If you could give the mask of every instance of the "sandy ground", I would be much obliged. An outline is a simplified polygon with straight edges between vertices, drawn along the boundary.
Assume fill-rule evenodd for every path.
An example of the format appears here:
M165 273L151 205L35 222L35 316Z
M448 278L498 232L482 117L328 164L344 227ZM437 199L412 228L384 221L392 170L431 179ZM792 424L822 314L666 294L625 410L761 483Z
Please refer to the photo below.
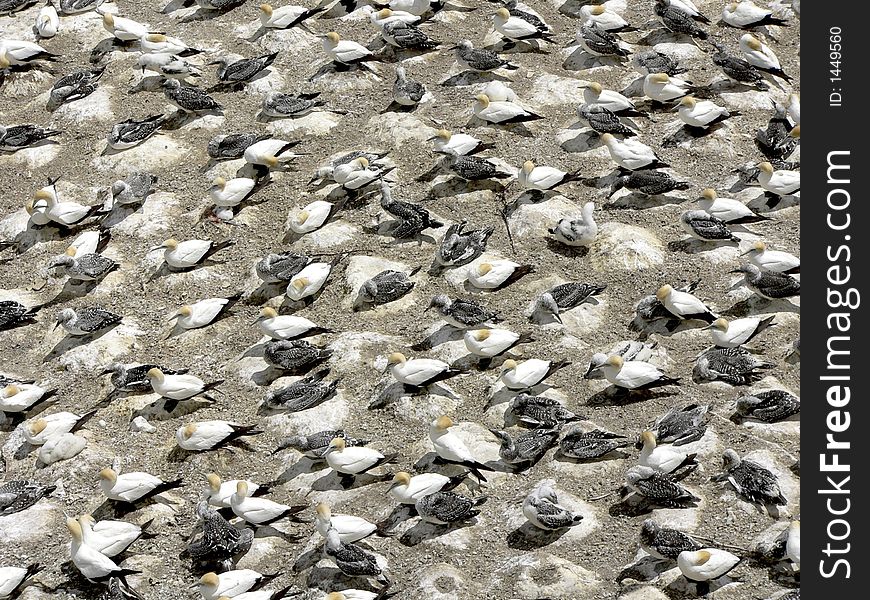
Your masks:
M692 445L702 465L685 484L704 500L695 509L654 511L656 520L744 549L772 527L781 529L800 510L799 481L788 469L798 457L799 423L739 427L727 420L741 391L721 383L692 384L692 359L710 343L698 326L650 335L661 347L656 362L683 384L638 403L589 403L606 384L582 379L591 354L638 335L628 328L635 302L664 284L701 280L696 294L718 312L776 316L777 325L752 343L760 354L778 365L750 389L783 388L799 394L799 368L784 359L799 331L799 303L760 301L738 282L738 245L675 244L685 238L677 219L706 186L748 202L762 190L741 185L732 169L759 159L753 132L767 123L771 99L781 101L798 86L723 93L717 101L742 113L711 134L658 152L693 189L650 200L573 184L545 203L522 205L511 217L516 252L509 245L495 193L448 182L415 182L437 159L426 140L438 126L465 130L479 85L438 85L459 71L451 53L443 50L407 59L408 74L427 85L429 96L413 113L380 113L390 102L395 61L373 66L381 78L356 70L308 79L325 60L318 38L296 29L246 41L258 28L256 2L207 20L173 3L128 1L104 5L207 51L207 61L231 52L246 56L281 51L269 74L236 93L215 93L226 115L204 117L125 152L102 156L106 134L116 121L172 111L160 92L127 93L141 79L134 52L113 52L97 93L49 114L43 106L55 77L87 66L91 50L107 36L94 12L62 20L62 31L44 47L63 55L52 74L36 71L13 75L0 90L0 122L32 122L63 130L58 142L0 157L0 236L10 240L27 228L23 202L54 176L62 197L92 205L99 189L137 169L158 175L157 192L137 212L116 217L106 254L123 265L82 299L57 279L38 292L48 259L63 252L74 236L49 228L24 235L26 251L1 265L4 299L53 304L41 311L39 324L2 333L3 370L59 388L59 401L46 412L87 410L110 390L109 382L95 374L110 360L153 362L190 369L204 380L226 379L217 402L188 414L166 415L149 408L157 396L127 396L102 409L81 434L89 441L81 455L45 468L35 468L36 454L11 424L0 435L9 479L27 478L60 484L57 492L28 511L0 519L0 565L36 562L51 566L38 579L55 592L30 588L22 598L94 598L96 593L58 567L68 556L64 517L94 510L101 502L95 474L115 460L124 471L144 470L168 479L182 476L188 485L167 504L153 505L128 516L139 523L154 517L158 538L137 543L125 566L145 571L129 580L148 598L183 599L195 577L177 556L194 524L193 508L207 472L262 481L295 476L272 493L274 499L292 504L328 500L336 511L381 520L392 511L383 484L364 480L343 491L332 474L289 451L271 455L283 435L341 426L379 450L398 452L404 469L429 452L428 423L440 413L450 414L481 460L497 461L497 442L483 427L503 426L508 395L499 392L498 371L472 372L448 382L453 394L403 398L371 411L367 406L390 381L381 375L387 353L403 349L441 327L423 308L434 293L469 296L460 273L427 275L435 247L432 243L398 243L370 231L384 216L375 197L290 246L313 253L352 253L336 266L322 295L297 313L338 332L318 339L334 348L330 378L340 378L339 395L319 407L294 415L265 415L257 410L267 390L257 328L250 326L259 306L242 302L232 316L211 326L162 341L168 316L183 303L258 288L252 265L267 252L289 248L281 242L286 215L331 190L305 186L315 169L335 153L360 148L391 150L395 197L421 202L446 223L466 219L471 227L495 226L486 254L536 266L536 273L499 292L476 295L505 318L504 327L536 336L520 356L573 361L550 380L552 395L602 428L636 435L672 406L711 402L714 414L706 437ZM582 465L548 456L523 475L492 474L481 515L474 526L438 532L409 519L392 538L366 541L386 561L399 598L640 598L687 597L676 569L649 583L614 583L619 571L638 556L637 534L644 517L621 515L613 497L590 501L616 487L637 457L632 449L625 457ZM639 76L614 62L551 46L549 53L523 52L509 55L522 69L509 74L520 100L546 118L521 130L483 126L468 130L496 146L489 154L516 168L526 159L595 177L613 171L607 151L595 142L590 149L575 113L584 79L621 91ZM277 173L258 204L241 210L235 226L199 221L211 179L241 167L239 160L205 170L207 141L219 132L257 131L302 141L294 172ZM277 584L312 588L302 598L319 598L328 590L368 586L340 575L328 560L318 562L320 537L306 524L300 544L263 534L239 566L284 573ZM775 518L708 479L720 470L721 452L726 446L754 457L777 473L789 502ZM539 480L555 478L563 502L582 511L584 524L551 540L527 536L521 501ZM229 419L266 429L245 448L177 457L174 432L181 423L207 419ZM681 58L693 83L708 83L722 76L700 50L652 25L652 2L631 2L623 14L643 31L624 35ZM598 305L586 304L566 315L565 324L530 325L524 312L537 293L563 280L607 283ZM147 250L167 238L234 239L218 265L153 279L161 254ZM355 314L350 308L360 282L389 264L422 268L411 296L375 310ZM89 344L68 349L53 322L57 309L98 304L125 316L122 326ZM491 3L466 1L475 12L444 11L424 27L438 40L494 43ZM345 111L265 123L254 119L268 90L321 93L330 108ZM593 200L602 235L588 252L573 252L547 239L546 228ZM799 254L799 203L786 202L739 236ZM746 563L733 573L740 581L713 593L721 600L767 598L782 589L766 568ZM532 2L565 45L574 38L578 3ZM374 28L359 14L337 20L313 20L310 28L366 43L375 38ZM774 29L771 43L788 73L799 73L797 19L794 27ZM678 128L675 114L659 112L638 121L641 139L654 147ZM3 36L29 39L37 7L0 21ZM424 355L451 361L467 354L460 337L455 337ZM740 31L711 25L709 29L735 51ZM131 433L129 423L138 413L146 415L157 431ZM721 10L720 2L697 3L711 17ZM215 73L207 69L203 85L212 85Z

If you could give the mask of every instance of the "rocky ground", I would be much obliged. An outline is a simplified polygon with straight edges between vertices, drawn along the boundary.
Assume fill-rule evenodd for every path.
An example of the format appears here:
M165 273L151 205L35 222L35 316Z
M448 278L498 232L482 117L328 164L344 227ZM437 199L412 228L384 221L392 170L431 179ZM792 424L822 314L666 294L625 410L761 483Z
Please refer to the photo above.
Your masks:
M21 598L91 598L99 594L60 566L69 557L64 517L92 511L102 503L96 473L107 465L185 480L186 488L127 517L139 523L155 518L156 538L136 543L125 566L144 571L129 580L146 598L184 599L196 577L178 556L195 522L193 511L207 472L262 481L286 479L272 497L288 504L328 500L336 511L381 521L393 510L382 484L365 480L343 491L334 475L291 451L272 454L282 436L341 426L380 450L400 453L400 467L410 468L431 450L427 424L439 414L450 414L480 461L498 461L498 444L485 427L502 427L509 397L498 382L498 369L470 373L449 381L450 394L406 397L369 409L390 378L382 375L387 353L404 349L442 327L431 313L420 312L435 293L475 296L505 317L504 327L536 336L518 355L573 362L553 377L548 393L604 429L636 435L672 406L709 402L714 415L706 436L686 448L698 453L702 467L684 483L703 500L696 509L654 510L656 520L731 546L747 548L800 513L799 479L788 469L798 458L799 422L738 426L727 419L743 391L721 383L696 384L691 381L693 358L709 344L708 332L689 326L649 336L660 344L656 363L683 383L637 403L599 402L607 382L582 379L591 354L638 335L628 327L635 303L664 283L683 284L700 278L696 294L721 314L775 315L777 325L752 344L760 354L778 365L749 389L782 388L800 394L798 366L785 359L799 331L799 302L763 302L731 275L747 245L758 238L799 255L799 202L788 200L769 213L773 220L737 230L738 244L686 243L677 218L706 187L761 207L761 189L741 183L733 169L760 160L752 136L771 116L770 105L798 89L778 81L766 92L725 88L717 102L742 113L709 135L658 150L676 177L692 182L691 190L653 199L572 184L547 202L521 204L509 219L515 246L509 243L495 192L439 178L432 182L414 181L438 160L426 140L439 128L464 129L495 144L490 154L516 169L527 159L598 178L614 169L607 151L576 122L582 81L594 80L613 90L638 89L636 73L610 59L593 59L573 46L509 55L522 69L509 73L512 88L526 105L546 118L522 128L484 127L472 122L472 99L489 77L464 85L439 85L460 72L450 51L436 51L406 59L407 73L427 85L428 96L413 113L382 112L393 98L394 58L367 71L327 72L310 81L325 60L319 39L298 28L248 40L259 28L257 3L248 2L224 15L209 17L178 2L120 0L103 6L206 50L206 58L281 52L268 74L235 93L216 93L225 116L204 116L125 152L102 154L113 122L172 111L161 92L128 93L142 81L134 52L111 52L99 89L87 98L47 113L47 93L56 77L87 66L93 49L108 37L95 12L62 19L62 31L44 47L63 56L50 71L13 73L0 90L0 123L32 122L65 131L58 142L0 156L0 239L17 239L21 254L5 251L0 296L30 305L46 303L37 324L2 333L2 372L36 379L59 390L57 403L46 411L87 411L110 391L109 378L96 375L111 360L184 366L206 381L226 379L216 403L167 414L154 408L155 395L122 397L103 408L80 434L89 443L78 456L43 468L12 422L0 434L9 479L26 478L59 485L55 493L29 510L0 519L0 565L38 562L50 567L37 578L50 592L30 587ZM384 559L400 598L453 599L493 598L676 599L691 595L676 568L649 582L614 582L623 567L638 559L637 533L645 515L623 515L615 496L592 500L618 487L637 454L630 449L623 458L583 464L548 456L525 474L493 473L486 490L462 490L490 496L474 526L436 531L409 518L393 536L366 542ZM289 247L314 254L351 253L334 270L322 295L298 313L337 332L314 340L333 348L330 378L340 379L338 395L317 408L291 415L265 415L258 409L267 390L289 382L268 377L254 320L261 300L255 296L237 305L232 316L204 329L165 339L168 317L182 304L205 298L252 292L260 285L252 266L266 253ZM374 195L367 204L345 210L326 226L289 246L282 243L285 218L312 200L335 192L306 186L315 169L335 153L360 148L388 150L397 168L390 176L396 198L423 202L441 221L496 227L486 254L536 266L536 272L500 292L471 294L459 269L439 277L427 273L435 247L431 241L400 243L372 231L386 218ZM138 210L113 214L107 255L122 264L84 297L56 278L45 283L45 265L74 238L53 228L28 230L24 202L52 176L62 198L94 205L99 190L139 169L158 175L157 192ZM200 220L212 178L235 173L242 161L209 166L206 145L218 132L257 131L303 141L296 149L305 154L260 195L265 202L241 210L235 226ZM318 562L320 536L303 524L301 544L262 534L238 566L283 573L277 584L309 589L301 598L321 598L325 591L367 585L342 576L327 559ZM686 63L691 81L707 84L723 76L700 48L659 29L650 2L610 1L640 32L624 35L637 51L650 44ZM775 516L739 499L731 489L708 480L720 470L725 447L754 458L777 474L789 503ZM266 429L249 447L178 457L174 430L187 421L224 418ZM552 538L531 534L521 511L522 500L538 480L555 479L561 501L585 515L582 525ZM535 295L564 280L608 284L599 301L564 314L564 323L530 324L525 313ZM148 249L168 238L234 239L217 265L155 278L162 254ZM474 11L443 10L423 28L445 43L467 38L478 44L495 43L491 3L464 0ZM72 347L53 324L57 309L97 304L125 316L122 325L95 341ZM361 281L386 268L417 268L416 287L404 300L366 312L351 311ZM602 232L588 252L574 252L548 239L546 228L593 200ZM321 92L330 110L294 120L257 121L262 97L270 91ZM749 561L732 573L739 580L712 593L721 600L767 598L795 582ZM573 41L580 2L529 2L554 28L561 46ZM799 73L799 22L787 6L776 5L795 25L771 30L771 43L789 74ZM359 13L337 20L311 20L310 29L366 43L377 36L367 18ZM679 128L674 113L658 112L637 121L643 141L656 147ZM0 20L3 37L31 39L36 7ZM454 336L424 355L452 362L467 355L461 336ZM736 52L740 31L711 25L708 29ZM130 420L142 414L156 430L131 432ZM701 11L717 20L722 2L702 0ZM215 80L209 66L203 86Z

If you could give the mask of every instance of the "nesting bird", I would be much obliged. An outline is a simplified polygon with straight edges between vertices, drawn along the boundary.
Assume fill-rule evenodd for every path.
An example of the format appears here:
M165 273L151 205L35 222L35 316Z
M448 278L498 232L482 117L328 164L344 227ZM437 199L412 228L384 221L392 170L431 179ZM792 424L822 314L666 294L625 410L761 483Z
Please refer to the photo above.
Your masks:
M306 508L306 506L287 506L265 498L253 497L246 481L240 479L236 486L236 491L230 498L231 507L234 514L248 523L259 526L271 524L282 519L294 516Z
M700 499L678 483L671 476L656 471L650 467L642 466L634 466L626 474L626 484L631 491L641 496L650 503L670 508L683 508L687 506L692 506Z
M335 437L330 442L324 454L327 464L335 471L344 476L356 476L367 472L381 465L395 460L396 454L385 455L376 450L362 446L349 446L344 437Z
M123 317L97 307L85 307L80 309L66 308L58 313L55 326L62 326L67 333L72 336L86 336L98 333L113 327L121 323Z
M733 449L727 449L723 454L724 473L713 478L714 481L728 481L740 495L755 503L777 505L784 505L788 502L782 493L776 476L768 469L753 461L742 459Z
M658 444L655 433L651 431L645 431L640 436L642 448L639 458L639 464L663 473L671 473L687 466L697 466L696 455L677 450L673 447Z
M515 360L509 359L502 364L500 379L507 388L513 390L527 390L539 384L561 369L570 365L570 361L550 361L538 359L528 359L519 363Z
M435 308L448 324L459 329L468 329L474 327L487 327L499 320L496 313L489 310L474 301L461 299L450 299L447 295L440 294L433 297L427 309Z
M181 270L186 270L194 268L203 264L215 254L233 245L233 240L225 240L221 242L215 242L207 240L192 239L180 242L171 237L159 245L151 248L152 251L163 250L163 258L166 264L170 269Z
M693 368L693 381L698 382L707 382L719 380L732 385L746 385L762 377L757 369L772 369L775 365L755 357L747 350L741 347L725 348L714 347L699 355Z
M393 478L387 493L400 504L413 505L422 498L440 491L449 489L461 483L466 478L467 472L455 477L449 477L436 473L424 473L412 476L409 472L398 471Z
M489 72L501 68L509 70L517 70L519 67L502 58L495 52L485 49L476 49L469 40L462 40L455 46L457 61L460 65L467 69L478 72Z
M323 381L329 370L325 369L300 379L285 387L268 392L264 400L265 405L271 408L283 410L291 413L306 410L322 403L335 395L340 380L335 380L328 383Z
M560 434L557 429L535 429L521 433L514 438L506 431L490 428L490 432L500 440L499 456L503 462L517 469L527 468L535 465L546 453L549 449L556 445Z
M634 139L619 140L609 133L604 133L601 137L601 141L607 148L612 159L618 166L632 171L645 168L665 167L669 166L658 158L652 148Z
M474 355L490 358L500 355L520 344L533 341L532 337L527 334L520 335L505 329L479 329L466 331L463 337L466 348Z
M182 449L195 452L202 452L216 449L241 437L251 436L263 433L254 426L242 425L228 421L212 420L190 423L180 426L176 432L176 439L178 444Z
M774 317L772 316L763 319L754 317L741 318L730 321L724 318L717 319L708 326L714 343L717 347L730 348L740 346L747 343L760 333L772 325Z
M543 27L520 17L512 15L508 8L498 8L493 16L493 23L495 30L508 40L514 43L519 41L526 42L534 40L543 40L553 43L555 42L545 25Z
M756 222L769 220L769 218L756 213L740 201L733 199L719 197L715 190L711 188L705 188L702 192L702 196L696 201L702 210L712 216L726 223L740 224Z
M580 424L575 424L568 428L567 432L559 443L560 447L559 451L562 456L579 460L590 460L603 457L617 450L631 445L632 443L626 436L598 429L591 429L587 430Z
M325 538L331 528L337 532L342 543L351 543L365 538L375 533L378 529L376 525L356 516L332 513L331 508L328 504L322 502L317 504L316 510L315 528L319 534Z
M490 99L488 95L484 94L478 94L475 98L472 108L475 116L486 122L500 125L518 123L541 119L543 117L524 108L519 104L513 101L495 101Z
M534 271L534 267L530 265L523 265L507 260L490 260L468 268L468 280L471 285L479 289L494 290L503 289L524 276Z
M435 254L435 261L443 267L456 267L466 265L482 255L486 248L487 243L494 230L492 226L483 229L465 230L466 222L450 224Z
M583 206L580 218L563 218L554 227L547 230L555 239L564 244L570 246L588 246L596 239L598 232L598 226L594 218L593 213L595 206L594 202L585 202Z
M691 210L683 212L680 216L680 223L683 229L694 238L703 241L723 241L740 242L739 238L733 234L724 221L714 216L703 210Z
M407 386L418 388L422 388L457 375L461 372L452 368L447 363L434 359L408 359L402 354L398 352L389 354L386 367L397 381Z
M154 392L163 397L173 400L185 400L201 394L206 398L210 398L207 392L222 384L223 380L206 383L198 377L184 373L171 374L163 371L159 368L155 367L147 371L146 376Z
M254 323L258 326L262 333L274 340L289 340L312 335L331 332L331 330L318 326L308 319L295 315L279 315L277 311L270 307L264 307L260 312L258 317Z
M764 242L759 241L752 244L749 250L742 254L749 258L750 263L765 271L790 274L796 273L800 271L800 259L792 254L786 252L774 250L770 250Z
M730 26L741 29L751 29L770 25L781 26L787 25L787 20L774 17L772 11L761 8L749 0L741 0L743 1L727 3L724 7L721 16L722 22Z
M646 519L642 525L640 533L640 547L651 555L657 558L671 560L676 560L681 552L691 552L699 550L703 547L690 536L676 529L661 526L652 519Z
M122 150L131 148L142 143L156 133L162 127L166 120L165 116L161 114L148 117L142 120L128 119L114 125L107 137L108 146L115 150Z
M145 472L130 472L118 474L113 468L104 468L99 473L99 482L100 488L106 498L120 502L137 503L168 491L182 487L184 484L182 478L166 482L158 477Z
M433 445L438 458L447 462L459 464L471 470L480 481L487 481L479 471L493 471L493 468L477 460L462 439L450 430L454 425L453 420L445 414L431 422L429 429L429 438Z
M551 314L558 322L562 324L561 314L577 307L606 290L607 285L592 284L581 282L570 282L560 284L541 294L535 300L533 306L533 317L536 312L541 311Z
M485 495L473 499L462 496L451 491L438 491L421 497L415 504L415 509L423 521L438 525L450 525L456 523L466 522L477 516L480 512L476 507L484 503L489 499Z
M678 380L665 375L661 370L648 362L640 361L625 361L620 355L612 355L599 367L603 372L605 377L612 385L629 390L649 389L656 387L671 385L678 385Z
M583 419L563 406L561 402L553 398L521 392L515 396L509 407L509 411L516 420L528 426L537 428L541 427L546 428L560 427L569 422L577 421Z
M419 266L409 274L400 271L390 270L383 271L363 283L358 294L357 303L354 308L365 305L377 306L398 300L411 292L416 284L409 279L419 271Z
M748 419L765 423L773 423L781 421L800 413L800 400L793 395L783 390L768 390L754 393L739 397L736 402L736 412L729 418L736 423L741 423Z
M702 301L690 293L675 289L671 285L665 284L659 288L656 294L656 298L661 302L667 311L674 316L681 320L702 320L708 323L712 323L717 317Z
M800 295L800 281L785 273L773 271L763 271L753 264L747 264L731 272L743 273L746 285L752 290L767 299L785 299Z

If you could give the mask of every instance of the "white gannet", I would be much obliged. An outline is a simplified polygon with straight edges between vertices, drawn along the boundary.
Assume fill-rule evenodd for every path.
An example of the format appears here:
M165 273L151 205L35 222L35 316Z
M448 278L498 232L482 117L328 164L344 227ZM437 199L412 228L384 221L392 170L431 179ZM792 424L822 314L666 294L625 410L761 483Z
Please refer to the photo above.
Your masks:
M782 26L787 24L787 20L774 17L771 11L760 7L748 0L726 3L723 9L721 16L722 22L735 28L748 29L770 25Z
M209 505L219 508L231 508L231 497L236 491L239 480L232 480L222 481L219 475L215 473L210 473L206 475L207 484L202 497L207 501ZM269 488L261 486L254 482L249 480L245 480L248 486L249 492L253 495L259 495Z
M584 377L586 379L602 378L604 373L596 373L604 364L610 355L619 355L626 361L639 361L648 362L653 357L657 342L649 343L633 340L624 340L616 343L608 353L597 352L591 357L589 365Z
M677 558L677 564L683 576L694 582L704 582L716 579L726 574L738 565L741 560L738 556L726 551L714 548L708 548L695 551L682 551Z
M515 92L508 86L504 83L498 80L494 80L486 84L482 92L484 94L489 98L491 102L517 102L519 98Z
M146 53L139 56L137 63L143 72L147 70L158 73L167 78L183 80L189 77L201 77L202 73L199 67L187 61L183 58L170 53Z
M193 239L180 242L171 238L166 240L161 244L152 248L150 251L163 250L163 258L168 266L175 269L190 269L202 263L218 252L235 244L231 239L220 242L215 242L207 240Z
M113 557L121 553L125 550L142 535L143 531L140 526L123 521L104 520L97 522L91 514L84 514L77 518L82 530L84 543L108 557Z
M192 329L204 327L227 314L227 312L241 297L241 292L229 298L211 298L198 301L192 304L182 306L170 317L170 321L174 320L179 327L183 329Z
M276 576L265 576L251 569L233 569L220 574L210 572L203 575L196 586L204 600L217 600L222 596L235 597L252 589L259 585L263 585L274 579Z
M652 148L635 139L619 140L611 134L605 132L600 138L607 148L613 161L619 166L632 171L644 168L665 167L669 165L660 161Z
M230 179L228 180L222 177L218 177L213 180L212 185L209 189L209 195L216 207L234 207L238 205L248 197L256 187L257 182L251 178L243 177Z
M795 273L800 271L800 259L792 254L782 251L770 250L765 243L761 241L756 241L743 255L748 256L751 263L763 270L781 273Z
M337 32L332 31L320 36L322 41L322 45L324 50L331 60L337 63L345 65L351 65L372 60L376 60L374 54L365 47L356 42L348 40L342 40Z
M309 264L292 277L286 288L286 296L292 300L297 301L317 293L324 285L331 271L331 264L327 263L312 263Z
M786 550L786 556L800 571L800 566L801 562L800 557L800 520L795 520L790 523L787 531Z
M10 566L0 567L0 598L5 599L15 597L25 587L23 584L38 573L43 570L43 567L35 563L25 567L16 567Z
M583 520L583 516L569 510L558 504L558 497L553 487L555 480L543 480L536 485L524 500L522 508L523 514L530 523L540 529L547 531L555 531L578 525Z
M792 80L782 69L780 61L771 48L749 33L747 33L740 37L739 44L740 48L743 54L743 58L750 64L764 71L780 77L786 81Z
M260 310L260 315L254 322L263 334L275 340L290 340L308 335L331 332L331 330L320 327L308 319L295 315L279 315L276 310L270 307L266 307Z
M550 361L532 358L519 363L515 360L509 359L503 363L500 378L506 387L512 390L523 390L531 388L542 382L555 372L571 364L567 361Z
M333 213L336 204L322 200L316 200L303 208L294 214L289 214L287 220L287 227L294 232L298 234L303 234L308 233L322 227Z
M515 102L509 101L492 101L486 94L480 94L475 97L475 101L472 108L475 115L482 120L490 123L499 124L516 123L544 118L527 110Z
M670 445L658 445L655 433L651 431L644 431L641 435L642 448L639 458L639 464L663 473L670 473L686 465L696 464L695 458L697 454L692 454L681 451Z
M106 497L112 500L133 503L185 485L181 479L165 482L159 478L144 472L131 472L119 474L112 468L103 468L99 474L99 481L101 490Z
M0 39L0 68L4 68L10 66L26 65L32 61L43 60L54 61L58 56L46 50L38 44L29 41L9 38Z
M670 76L665 73L655 73L644 76L643 84L643 94L655 101L662 102L669 102L685 96L688 94L691 88L690 84L679 78Z
M98 582L105 581L114 576L123 577L127 575L139 573L139 571L124 569L118 566L114 561L83 541L83 533L81 525L76 519L68 518L66 524L72 539L70 547L70 557L74 565L87 580Z
M436 473L424 473L413 476L409 473L401 471L395 474L388 490L389 495L400 504L415 504L420 498L448 488L459 483L466 477L467 472L452 478Z
M14 413L26 411L41 401L49 399L57 393L57 389L47 390L40 386L33 384L18 383L7 385L0 390L0 412L5 412Z
M362 446L348 446L344 438L335 436L331 441L324 455L327 463L334 471L344 475L357 475L365 472L382 464L393 460L395 455L385 455L376 450Z
M284 140L271 138L258 141L248 146L244 151L244 159L250 164L263 166L274 168L280 164L288 162L299 156L290 150L299 142L288 142Z
M51 2L46 2L37 15L35 24L35 28L40 38L51 38L56 35L60 27L60 22L57 11Z
M569 246L588 246L596 239L598 232L598 226L593 216L595 206L594 202L590 201L584 204L579 218L564 218L559 221L556 226L547 230L557 240Z
M491 147L491 144L487 144L476 138L470 135L461 133L452 133L448 130L444 129L440 129L428 140L433 142L435 152L455 156L466 156Z
M264 3L259 6L260 12L260 18L261 26L265 28L286 29L302 24L306 20L319 13L325 11L328 7L324 6L320 6L310 9L300 6L289 5L277 7L274 7L269 4Z
M736 319L730 321L724 318L720 318L714 321L706 328L710 330L711 336L715 345L724 348L732 348L749 342L757 335L772 325L773 316L762 319L751 317Z
M466 331L463 337L466 348L474 355L490 358L501 354L522 343L526 343L534 339L528 334L521 335L505 329L479 329Z
M682 320L703 320L710 323L717 318L712 312L701 300L689 293L674 289L671 285L665 284L658 289L656 293L656 297L672 315Z
M108 231L97 230L93 231L86 231L79 235L70 245L67 251L69 254L69 248L74 249L75 253L72 257L76 257L84 255L99 253L107 243L110 235Z
M429 429L429 437L439 458L445 461L460 464L470 469L480 481L487 481L480 472L482 470L493 471L494 469L476 459L463 441L449 429L455 425L449 416L440 416L431 423Z
M603 371L605 378L613 385L630 390L641 389L670 385L678 385L678 380L669 377L656 367L648 362L635 360L625 361L620 355L612 355L599 367Z
M787 113L792 122L795 126L800 125L800 99L799 94L793 93L788 96Z
M635 104L627 97L615 91L604 89L600 83L596 82L587 82L583 87L583 99L585 104L604 108L616 114L626 116L639 116L643 114L636 110Z
M151 33L149 26L127 18L117 16L111 13L105 12L102 16L103 27L118 40L124 42L133 42Z
M102 209L102 204L90 206L80 204L76 202L59 200L57 192L53 182L48 186L41 188L34 195L34 208L39 200L44 202L44 215L51 221L66 227L75 225L94 215Z
M383 169L371 164L369 160L364 156L360 156L348 162L338 166L333 169L332 177L335 182L341 184L344 188L352 190L359 189L382 177L392 169Z
M565 183L579 179L579 171L569 172L565 172L555 168L546 166L537 166L534 162L529 160L524 162L517 176L517 181L525 189L545 191L550 190Z
M775 170L771 164L765 161L757 165L760 170L758 177L758 181L761 187L766 191L776 195L781 196L792 194L800 190L800 171L782 170Z
M202 52L192 48L178 38L172 37L157 33L151 33L141 37L139 41L139 45L142 52L150 54L168 54L177 55L181 57L186 57Z
M176 432L176 440L180 448L188 451L201 452L215 449L240 437L257 435L263 432L252 425L242 425L232 422L220 420L210 420L189 423L178 428Z
M387 368L397 381L408 386L423 387L459 374L459 371L452 369L449 364L439 360L418 358L407 359L402 353L395 352L388 355Z
M272 523L286 517L294 515L307 507L303 506L290 506L281 504L265 498L253 497L246 481L241 480L237 482L236 491L230 498L231 509L236 516L253 525L263 525Z
M49 438L66 433L70 433L81 427L86 421L92 417L95 411L90 411L80 415L65 411L37 418L25 423L22 429L24 436L28 443L35 446L44 444ZM2 402L0 402L0 408L2 408Z
M329 529L333 528L338 532L340 540L344 543L351 543L367 537L377 531L376 525L362 518L350 515L332 513L331 508L328 504L322 502L317 504L316 509L315 529L325 538Z
M545 29L537 26L529 21L516 16L511 15L507 8L498 8L493 16L493 25L495 30L503 36L512 42L535 40L542 39L551 42L555 42Z
M634 30L624 18L605 4L598 5L584 5L580 7L580 14L585 20L585 25L593 24L606 31L617 32Z
M509 260L489 260L476 265L470 265L467 270L469 283L479 289L497 290L509 285L525 275L534 271L534 267L530 265L522 265Z
M164 373L160 368L152 368L147 372L146 376L154 392L173 400L184 400L200 394L208 398L207 392L224 382L220 380L206 384L202 379L190 374L174 374Z
M707 188L702 191L702 195L696 201L702 210L715 217L727 223L733 223L738 224L769 220L769 218L757 214L744 204L738 200L726 198L720 198L714 189Z
M722 121L734 115L734 113L725 108L718 105L711 101L705 100L699 101L691 96L684 96L679 103L678 114L681 121L690 127L705 128Z

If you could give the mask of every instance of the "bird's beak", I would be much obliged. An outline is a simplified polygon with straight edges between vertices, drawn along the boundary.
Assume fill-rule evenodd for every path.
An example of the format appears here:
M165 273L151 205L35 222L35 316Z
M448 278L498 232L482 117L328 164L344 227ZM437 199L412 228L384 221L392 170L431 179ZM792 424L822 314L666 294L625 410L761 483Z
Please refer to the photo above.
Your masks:
M729 273L742 273L744 272L739 269L735 269L728 272Z
M711 324L707 326L701 328L701 330L709 330L713 328L713 325Z
M746 255L753 251L750 249L740 254L741 257Z
M385 494L389 494L390 490L391 491L400 484L397 482L393 482L388 488L385 493Z
M213 61L206 63L205 66L210 66L220 64L220 61Z
M594 372L600 368L600 365L593 367L591 364L587 371L584 375L583 377L584 379L588 379L590 374Z
M104 376L110 374L112 371L109 369L105 369L99 373L99 376Z
M159 245L157 246L151 247L149 250L149 252L153 252L154 251L163 249L164 247L163 245Z
M59 321L56 321L53 329L57 329L61 324L61 321L57 320Z
M427 138L427 141L433 141L437 139L439 137L437 136L433 136L429 138Z
M455 45L448 48L446 49L449 50L455 50L459 48L459 45Z
M260 322L260 320L264 317L260 316L256 316L258 317L251 321L250 325L252 325L252 326Z
M177 313L172 314L167 320L167 322L170 322L176 319L180 315Z

